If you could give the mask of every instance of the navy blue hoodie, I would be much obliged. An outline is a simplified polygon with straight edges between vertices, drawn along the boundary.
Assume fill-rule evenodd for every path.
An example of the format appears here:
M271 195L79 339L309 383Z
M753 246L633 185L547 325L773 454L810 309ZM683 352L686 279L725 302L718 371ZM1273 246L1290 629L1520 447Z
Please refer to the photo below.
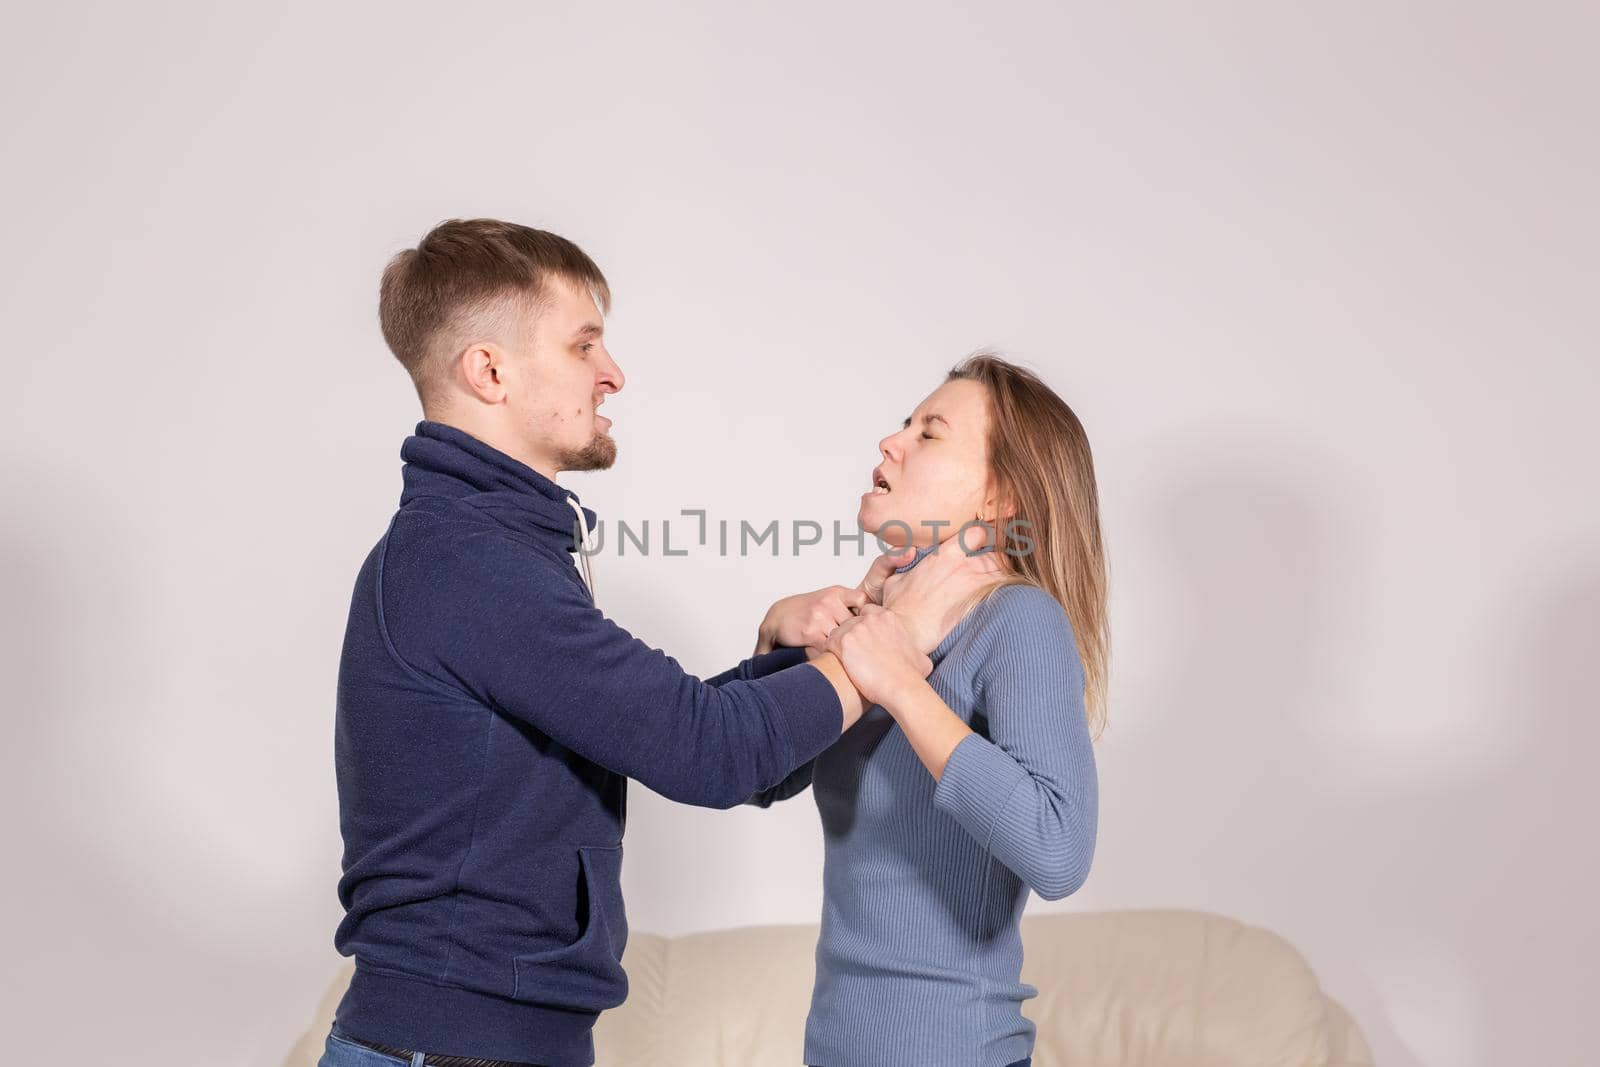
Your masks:
M795 650L778 650L703 681L603 616L574 565L576 518L567 491L524 464L452 427L424 420L402 446L404 486L398 513L361 568L355 583L338 678L335 751L344 857L338 896L347 912L334 937L340 953L356 956L356 973L337 1013L338 1028L355 1038L442 1054L564 1065L593 1063L591 1029L599 1011L623 1003L628 983L620 964L628 929L620 887L626 780L631 777L671 800L728 809L780 781L839 737L843 714L833 686Z

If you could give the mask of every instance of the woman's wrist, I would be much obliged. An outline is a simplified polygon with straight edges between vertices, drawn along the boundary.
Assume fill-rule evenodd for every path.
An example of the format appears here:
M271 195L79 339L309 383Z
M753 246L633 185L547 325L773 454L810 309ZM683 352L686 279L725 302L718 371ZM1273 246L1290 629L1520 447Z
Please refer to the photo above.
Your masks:
M916 687L908 686L893 705L884 705L907 738L918 757L936 781L940 780L955 748L972 733L971 728L953 712L934 688L924 678Z
M908 669L902 676L896 678L886 690L880 703L893 716L898 718L914 709L922 698L933 690L925 676Z

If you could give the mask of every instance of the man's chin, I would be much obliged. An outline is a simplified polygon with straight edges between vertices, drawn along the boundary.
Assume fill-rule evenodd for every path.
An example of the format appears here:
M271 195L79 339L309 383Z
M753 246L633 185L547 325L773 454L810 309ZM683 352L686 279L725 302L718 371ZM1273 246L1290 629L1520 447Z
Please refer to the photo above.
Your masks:
M608 469L614 464L617 452L616 442L607 434L598 433L583 448L568 454L558 465L560 469L567 471L591 471Z

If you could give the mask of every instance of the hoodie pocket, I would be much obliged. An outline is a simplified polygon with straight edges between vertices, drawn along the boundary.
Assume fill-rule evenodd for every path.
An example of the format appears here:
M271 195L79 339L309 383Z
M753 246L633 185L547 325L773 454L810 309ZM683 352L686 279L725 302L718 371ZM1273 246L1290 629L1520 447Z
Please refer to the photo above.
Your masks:
M599 1011L619 1005L626 999L628 982L620 962L629 930L620 885L622 846L583 846L578 849L581 882L577 892L587 899L585 924L576 941L565 946L515 958L514 998L522 1001L586 1011Z

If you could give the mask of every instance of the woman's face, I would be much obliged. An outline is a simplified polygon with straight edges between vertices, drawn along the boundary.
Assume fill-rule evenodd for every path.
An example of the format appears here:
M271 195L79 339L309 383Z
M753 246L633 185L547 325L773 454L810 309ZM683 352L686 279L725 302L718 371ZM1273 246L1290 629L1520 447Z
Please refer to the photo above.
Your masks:
M873 487L862 495L858 520L865 531L879 534L885 545L926 547L951 536L965 523L979 517L994 519L988 495L989 476L987 446L989 427L988 402L984 385L974 381L961 379L947 382L920 403L901 429L878 443L883 462L872 472Z

